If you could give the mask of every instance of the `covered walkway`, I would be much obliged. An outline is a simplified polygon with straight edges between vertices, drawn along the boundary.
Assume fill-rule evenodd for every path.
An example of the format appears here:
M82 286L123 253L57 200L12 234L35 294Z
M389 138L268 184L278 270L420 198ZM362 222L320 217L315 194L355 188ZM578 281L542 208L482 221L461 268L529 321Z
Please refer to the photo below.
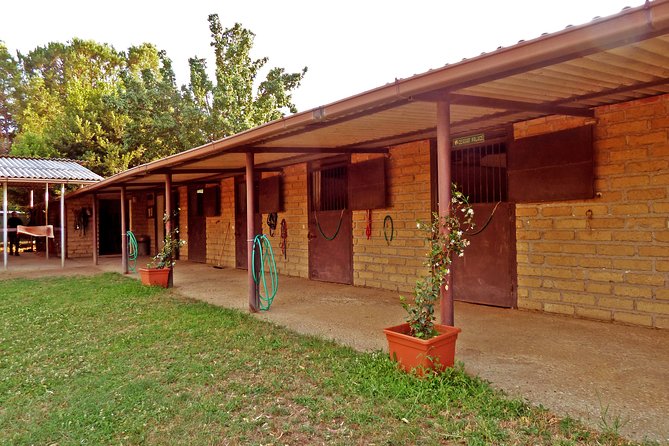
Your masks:
M468 372L482 377L512 395L525 398L534 404L540 404L559 414L583 419L597 428L607 407L606 421L611 422L618 417L624 424L620 432L629 438L658 440L662 443L669 442L669 335L667 331L574 319L545 314L456 303L455 313L456 323L463 330L457 345L457 358L463 361ZM403 321L403 311L394 292L320 282L281 276L278 295L270 311L256 314L261 318L303 333L324 337L360 350L386 349L382 328ZM183 296L242 311L247 311L247 280L245 271L228 268L221 270L208 265L181 261L176 268L174 292ZM69 260L64 271L56 258L45 264L44 259L27 255L13 260L8 272L0 274L0 279L22 276L88 274L119 270L119 257L101 258L99 266L93 266L89 259Z

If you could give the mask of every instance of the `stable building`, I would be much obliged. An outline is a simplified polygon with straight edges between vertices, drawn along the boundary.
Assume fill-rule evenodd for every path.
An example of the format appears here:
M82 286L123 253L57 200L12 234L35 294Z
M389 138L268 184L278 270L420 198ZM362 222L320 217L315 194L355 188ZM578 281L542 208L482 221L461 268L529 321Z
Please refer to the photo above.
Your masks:
M178 219L169 221L188 242L180 251L180 259L243 269L252 264L248 246L255 233L271 233L279 274L409 293L422 272L425 246L415 221L429 219L432 211L443 212L450 202L450 181L456 182L474 205L477 227L465 256L453 266L452 299L669 329L669 76L669 0L656 0L611 16L420 74L314 109L280 119L236 135L126 171L66 195L68 212L89 208L93 210L92 230L84 233L68 226L67 255L81 257L123 253L125 271L125 230L150 238L150 251L156 251L167 230L161 216L180 208ZM444 296L441 316L448 318L450 296ZM248 301L252 305L252 281Z

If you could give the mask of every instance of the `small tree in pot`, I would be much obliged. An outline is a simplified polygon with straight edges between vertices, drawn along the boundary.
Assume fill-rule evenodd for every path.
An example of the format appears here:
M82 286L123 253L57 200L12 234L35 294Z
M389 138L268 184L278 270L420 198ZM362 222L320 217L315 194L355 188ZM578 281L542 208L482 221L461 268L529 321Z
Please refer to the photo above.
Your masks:
M466 196L453 185L451 208L449 215L442 217L434 212L430 223L419 222L417 227L425 232L425 239L429 247L425 264L428 270L427 276L416 281L413 298L400 297L403 308L408 312L407 323L386 329L391 357L395 358L406 371L416 368L433 369L442 369L453 364L455 343L460 329L435 323L435 304L440 300L440 290L442 286L449 287L448 279L452 262L456 256L463 256L465 248L470 244L465 237L466 233L474 227L473 218L474 213Z
M166 288L170 286L170 276L172 269L176 263L175 255L177 250L187 242L178 238L178 228L175 228L165 235L163 246L147 265L147 268L140 268L140 276L143 284L150 285L157 285ZM164 224L169 221L169 217L166 212L163 217ZM175 217L178 210L174 212Z

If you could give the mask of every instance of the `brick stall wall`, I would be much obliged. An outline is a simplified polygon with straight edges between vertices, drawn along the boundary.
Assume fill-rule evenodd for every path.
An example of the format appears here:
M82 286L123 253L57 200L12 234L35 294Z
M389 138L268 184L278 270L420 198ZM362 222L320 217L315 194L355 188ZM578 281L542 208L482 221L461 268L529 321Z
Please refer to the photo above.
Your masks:
M188 260L188 189L185 185L178 188L179 196L179 236L181 240L185 240L187 242L180 248L179 253L180 259L184 260Z
M149 235L152 231L153 220L149 220L146 215L147 199L147 194L139 192L139 193L130 194L129 197L131 201L131 207L130 230L138 237L141 235Z
M274 237L269 237L269 229L266 224L267 214L262 215L263 232L268 235L274 251L278 274L305 278L308 277L308 244L307 177L307 164L300 164L287 167L282 174L282 189L283 211L278 213L277 226ZM282 219L286 220L288 231L286 259L282 254L280 246L281 238L280 224ZM273 174L264 174L265 178Z
M601 107L596 110L595 142L595 199L543 204L517 204L518 307L595 319L669 329L669 292L666 288L669 274L669 94L658 97ZM518 138L580 125L583 120L553 117L518 124L514 135Z
M69 258L81 258L93 256L93 231L97 230L91 215L85 234L82 228L78 230L75 227L75 212L85 207L92 210L93 204L92 196L85 196L74 199L66 200L66 256Z
M221 181L221 210L219 216L207 217L206 222L206 234L207 240L206 263L214 265L219 265L227 267L235 267L235 235L234 202L234 178L229 178Z
M425 244L422 238L423 234L417 230L417 220L428 221L430 217L430 141L420 141L392 147L386 165L386 176L389 203L387 209L372 209L372 232L370 240L366 238L367 211L353 211L353 253L354 285L380 288L407 293L414 289L415 280L424 274ZM388 245L384 236L383 223L386 215L390 215L394 223L394 238ZM355 155L352 162L362 161L374 157L369 155Z

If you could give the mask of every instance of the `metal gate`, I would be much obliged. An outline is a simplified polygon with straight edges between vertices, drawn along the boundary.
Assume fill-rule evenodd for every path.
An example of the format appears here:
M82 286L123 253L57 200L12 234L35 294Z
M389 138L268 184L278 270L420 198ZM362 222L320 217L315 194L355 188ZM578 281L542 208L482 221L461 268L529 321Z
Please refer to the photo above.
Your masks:
M348 206L348 171L347 164L341 164L325 167L317 166L310 166L308 185L309 205L308 225L309 255L309 277L316 280L348 284L353 284L352 213Z

